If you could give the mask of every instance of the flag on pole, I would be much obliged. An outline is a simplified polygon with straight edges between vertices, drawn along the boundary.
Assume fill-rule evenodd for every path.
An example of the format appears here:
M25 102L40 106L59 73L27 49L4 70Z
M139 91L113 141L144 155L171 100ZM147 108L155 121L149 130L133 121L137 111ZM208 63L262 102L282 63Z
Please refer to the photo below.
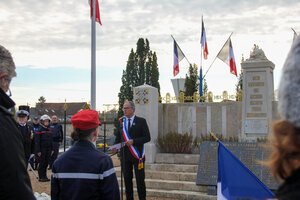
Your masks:
M98 22L101 26L102 24L100 18L100 11L99 7L98 0L94 0L96 1L96 19L95 17L97 23ZM89 0L90 8L90 16L92 19L93 13L92 0Z
M218 58L227 64L230 68L230 72L236 76L237 76L237 72L235 60L234 56L233 49L231 41L231 40L230 36L222 48L219 52L217 56Z
M175 40L176 39L172 39L174 40L174 60L173 71L173 75L176 76L179 72L179 62L185 57L183 53Z
M207 59L208 53L208 49L206 37L206 34L204 25L203 18L202 19L202 28L201 35L201 39L200 43L201 41L201 46L203 51L203 55L204 59Z
M203 80L202 75L203 77L202 72L202 67L200 68L199 81L199 94L201 98L203 95Z
M228 199L232 200L241 199L255 199L259 200L271 198L274 198L274 194L249 170L237 157L219 141L218 142L218 174L217 195L217 199L220 200Z

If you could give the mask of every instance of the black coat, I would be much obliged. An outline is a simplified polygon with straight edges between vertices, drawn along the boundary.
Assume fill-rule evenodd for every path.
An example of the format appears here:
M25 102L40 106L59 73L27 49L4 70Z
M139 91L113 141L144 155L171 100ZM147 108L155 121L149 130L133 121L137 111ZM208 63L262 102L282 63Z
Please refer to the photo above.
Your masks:
M27 124L24 126L23 126L19 124L18 123L18 127L23 137L23 142L25 154L26 159L28 159L29 158L31 153L32 153L32 145L31 147L32 139L32 128ZM26 161L27 163L27 160Z
M23 140L21 133L18 129L17 124L12 115L7 109L8 109L14 106L14 102L0 89L0 160L0 199L6 199L15 200L22 199L31 200L36 199L34 198L29 177L26 169L24 149L22 140Z
M133 146L136 147L140 155L141 155L144 144L150 141L151 139L150 133L149 130L147 123L145 119L141 117L135 116L131 126L129 130L129 135L132 140L133 138ZM124 141L124 139L122 135L122 129L123 127L122 122L123 122L121 119L120 123L119 132L116 136L115 143L116 144ZM139 162L138 161L131 153L128 147L126 145L122 148L124 148L124 152L125 158L131 159L133 161ZM122 157L122 152L121 155Z
M289 177L288 177L285 181L278 189L276 193L276 197L280 200L293 200L300 199L300 169L298 169Z

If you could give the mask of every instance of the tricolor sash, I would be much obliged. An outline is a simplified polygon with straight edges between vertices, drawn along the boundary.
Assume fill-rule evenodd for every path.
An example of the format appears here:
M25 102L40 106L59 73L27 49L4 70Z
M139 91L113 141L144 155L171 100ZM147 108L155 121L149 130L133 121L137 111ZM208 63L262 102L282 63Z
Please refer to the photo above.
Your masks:
M132 145L127 147L129 148L129 149L131 153L135 158L139 160L138 168L139 170L144 168L143 161L144 156L145 158L144 144L142 150L142 154L140 154L137 148ZM123 119L123 122L122 135L125 142L125 143L132 138L130 136L129 134L129 130L128 130L126 125L127 123L127 119L125 116Z

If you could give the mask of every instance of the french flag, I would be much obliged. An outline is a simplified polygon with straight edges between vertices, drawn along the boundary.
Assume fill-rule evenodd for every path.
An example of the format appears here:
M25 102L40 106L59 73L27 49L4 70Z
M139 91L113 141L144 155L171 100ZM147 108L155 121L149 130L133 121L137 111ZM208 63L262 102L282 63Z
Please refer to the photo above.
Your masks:
M207 59L208 55L208 47L206 38L206 34L204 25L203 18L202 19L202 28L201 35L201 39L200 43L201 41L201 46L203 50L203 55L204 59Z
M179 72L179 62L185 57L183 53L176 42L174 38L173 41L174 39L174 60L173 71L173 75L176 76Z
M96 17L96 22L97 22L101 25L102 25L100 17L100 12L98 0L89 0L90 8L90 16L92 19L93 13L93 1L96 1L95 5L96 3L95 9L96 7L95 11L96 9L96 15L95 19Z
M219 141L218 142L218 172L217 195L217 199L220 200L241 200L239 199L260 200L270 199L274 198L274 194L249 170L236 156Z

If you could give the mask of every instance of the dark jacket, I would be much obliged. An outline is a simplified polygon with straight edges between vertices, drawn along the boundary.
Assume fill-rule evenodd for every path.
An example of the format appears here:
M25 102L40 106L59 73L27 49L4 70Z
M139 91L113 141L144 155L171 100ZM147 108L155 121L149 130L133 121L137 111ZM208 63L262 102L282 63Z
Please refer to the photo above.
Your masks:
M276 193L276 197L280 200L293 200L300 199L300 169L298 169L289 177L288 177L285 181L278 189Z
M119 187L111 158L105 154L96 149L92 143L88 141L79 140L67 151L58 158L54 163L52 168L51 187L51 200L56 200L119 200L120 198Z
M35 137L35 151L37 152L41 152L41 149L44 148L48 149L52 149L52 134L50 128L48 128L42 125L40 125L38 130L35 134L34 139Z
M17 124L12 115L7 109L11 108L15 105L13 101L0 89L0 155L1 160L0 165L0 199L14 200L21 199L32 200L36 198L33 195L30 180L26 169L24 149L23 147L22 136L18 129Z
M63 134L62 125L57 123L54 124L54 123L50 125L50 130L51 128L53 142L62 142L63 138Z
M24 126L23 126L19 124L18 123L18 127L21 133L23 138L23 142L25 154L26 159L28 159L31 153L31 150L32 146L31 148L32 138L32 128L27 124ZM26 161L27 163L27 160Z
M151 140L151 138L149 130L147 123L145 119L141 117L135 116L131 126L129 130L129 135L132 140L133 138L133 146L136 147L140 155L142 153L143 145ZM115 144L122 142L124 142L124 139L122 135L122 130L123 126L122 122L124 121L120 120L119 134L116 135ZM126 145L122 148L124 148L124 152L125 158L129 158L130 160L139 162L138 161L131 153L128 147ZM121 155L122 157L122 152Z

